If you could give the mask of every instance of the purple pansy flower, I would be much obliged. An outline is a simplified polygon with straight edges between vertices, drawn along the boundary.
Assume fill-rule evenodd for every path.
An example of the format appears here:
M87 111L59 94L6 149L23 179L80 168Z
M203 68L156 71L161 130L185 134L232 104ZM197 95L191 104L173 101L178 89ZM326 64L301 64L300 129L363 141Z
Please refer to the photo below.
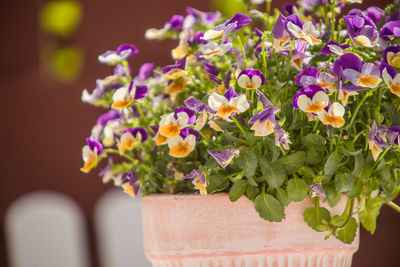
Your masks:
M204 110L209 113L215 113L215 111L213 110L201 100L197 99L193 97L189 97L188 99L184 100L184 104L189 108L196 111L198 113L200 113L204 111Z
M102 80L98 79L97 81L96 79L96 87L92 92L90 95L86 88L84 89L81 96L81 100L82 102L92 104L101 97L104 91L104 86Z
M276 124L275 127L275 145L277 146L282 145L283 149L285 150L289 150L289 146L291 143L289 135L283 130L279 124Z
M346 44L340 44L337 42L330 40L329 42L325 44L323 48L320 50L320 54L328 55L332 54L336 54L340 56L346 53L345 50L346 49L350 46Z
M379 34L377 30L376 26L372 20L368 17L362 14L357 16L353 15L344 16L343 18L346 24L348 34L354 43L369 48L374 47L377 45Z
M255 131L255 136L266 136L274 132L275 126L276 126L275 115L280 110L278 107L274 107L264 94L258 90L256 90L257 95L259 96L258 101L260 101L263 105L264 109L260 112L254 115L248 122L249 124L253 124L254 125L250 128Z
M313 193L314 193L321 196L325 198L326 196L326 194L325 194L321 184L317 183L312 183L310 186L311 190L312 188Z
M374 120L370 130L368 143L374 159L376 161L380 153L382 152L383 148L389 148L391 147L387 145L385 141L386 139L386 134L388 130L385 126L379 126L378 128Z
M400 73L397 73L395 69L391 66L384 63L382 64L384 67L384 68L382 72L382 77L387 85L391 92L399 97L400 97Z
M134 171L130 171L128 172L123 174L121 178L122 182L126 182L120 186L125 190L123 191L132 197L134 197L137 195L140 188L140 182Z
M319 44L322 42L319 38L321 34L314 26L312 22L308 21L303 24L299 17L293 14L289 16L288 15L286 27L289 32L295 37L301 39L302 39L311 45Z
M257 89L265 83L265 78L261 71L257 70L249 69L244 69L246 70L241 71L238 77L237 82L240 87L246 89Z
M363 63L358 56L352 53L346 53L338 58L335 62L333 66L332 72L337 76L339 80L344 80L343 71L343 70L348 69L352 69L358 72L360 72L362 68L363 64Z
M84 166L80 169L83 172L87 173L98 164L98 156L102 154L103 150L103 147L101 143L96 140L88 138L86 138L86 141L87 145L85 145L82 149L82 158L84 162Z
M325 92L323 88L317 85L311 85L301 89L296 93L292 102L293 107L301 110L304 112L316 114L320 113L324 108L328 106L329 102L329 98Z
M248 102L245 94L238 95L232 87L225 92L223 96L213 92L208 99L208 105L212 110L217 111L215 115L224 119L228 119L231 114L237 113L241 113L247 110L250 106Z
M383 51L382 56L382 61L388 64L397 68L400 68L400 46L389 46Z
M375 88L382 80L380 77L380 71L378 67L371 63L364 63L362 66L360 71L350 68L344 69L343 72L343 76L349 80L353 85L366 88Z
M240 13L236 13L231 19L224 23L217 26L212 30L210 30L206 31L203 37L203 40L211 40L216 39L222 37L222 41L224 41L231 32L239 30L246 25L247 25L251 22L251 18L245 15Z
M118 111L114 110L111 110L99 116L96 123L104 127L107 123L108 121L113 120L119 118L119 114Z
M102 178L102 182L105 184L112 180L115 187L116 186L121 186L123 182L121 179L122 178L122 174L114 174L112 170L113 162L112 158L109 158L108 162L105 168L104 168L99 172L99 176Z
M155 68L155 64L153 63L144 63L140 68L138 74L135 81L139 83L143 83L145 81L154 74L153 73L153 72Z
M206 185L207 186L206 178L205 174L201 171L196 169L194 169L191 173L184 176L180 179L193 179L192 182L195 186L196 187L194 188L199 190L201 195L207 195Z
M99 62L114 66L115 65L128 58L137 54L138 54L138 50L135 45L127 44L123 44L118 47L116 51L112 51L110 50L98 56L98 58Z
M168 139L168 145L170 150L169 153L170 156L178 158L182 158L187 156L193 151L195 147L199 137L199 133L191 128L186 128L188 129L182 129L178 135L172 138Z
M360 16L363 15L369 17L374 23L378 23L381 22L385 12L381 9L375 6L372 6L363 11L359 9L353 9L349 11L348 15Z
M123 109L128 107L134 100L138 100L143 98L146 97L149 89L147 85L135 85L134 87L134 83L132 80L129 85L129 87L122 87L116 90L113 95L112 100L113 98L113 104L112 102L111 108L116 109Z
M400 126L390 126L387 133L387 138L389 142L390 143L395 145L399 147L400 149Z
M280 51L290 40L290 36L288 31L287 30L286 26L287 22L286 17L285 17L281 14L279 14L277 21L276 21L272 30L274 47L275 51Z
M117 145L120 155L123 155L127 150L131 150L135 148L148 139L148 134L146 130L144 128L140 127L135 127L137 128L128 128L122 131L122 132L121 136L119 140L117 140Z
M384 24L380 30L379 32L379 36L385 40L388 41L392 38L395 38L400 36L400 20L396 20L398 21L390 21Z
M239 155L239 153L240 153L238 149L228 149L220 151L214 150L207 150L210 155L214 158L223 169L225 169L233 159L235 155Z
M319 72L316 68L312 66L308 66L307 68L303 70L296 76L295 83L296 84L300 86L306 87L313 84L318 85L325 89L334 90L335 88L334 84L336 80L336 78L328 73L324 72Z
M174 113L174 118L177 119L178 119L178 114L183 112L187 114L188 116L188 120L187 124L189 125L194 124L195 120L196 120L195 111L187 107L183 106L178 106L180 107L175 108Z
M307 47L307 42L299 39L294 42L294 48L292 52L292 57L289 64L297 70L300 71L303 69L303 65L309 63L312 58L312 56L306 51ZM285 55L290 55L290 50L281 50L281 53Z

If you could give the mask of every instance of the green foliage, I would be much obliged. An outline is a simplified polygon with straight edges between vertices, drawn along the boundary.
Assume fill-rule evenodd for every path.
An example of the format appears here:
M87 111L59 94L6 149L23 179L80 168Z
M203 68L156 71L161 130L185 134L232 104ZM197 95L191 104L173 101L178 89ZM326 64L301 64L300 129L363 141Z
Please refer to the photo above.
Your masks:
M375 232L376 226L376 221L380 211L383 202L376 198L371 198L373 199L366 199L361 207L363 208L359 213L359 218L362 225L362 226L372 234Z
M358 225L358 224L355 218L351 217L350 219L344 227L337 230L335 236L340 240L345 243L350 244L352 243L355 237Z
M307 195L309 188L307 184L306 184L304 180L298 178L294 178L290 180L289 181L287 187L288 196L290 197L292 201L297 202L304 200Z
M280 222L285 217L284 210L284 209L281 203L275 198L272 195L268 194L261 194L256 197L255 202L255 208L261 217L271 222Z
M239 180L233 184L229 192L229 199L233 202L239 199L246 191L248 186L248 182L245 180Z
M253 177L255 174L258 163L256 154L251 150L249 149L245 149L243 150L242 150L238 159L237 158L237 163L239 167L243 170L245 176L249 178Z

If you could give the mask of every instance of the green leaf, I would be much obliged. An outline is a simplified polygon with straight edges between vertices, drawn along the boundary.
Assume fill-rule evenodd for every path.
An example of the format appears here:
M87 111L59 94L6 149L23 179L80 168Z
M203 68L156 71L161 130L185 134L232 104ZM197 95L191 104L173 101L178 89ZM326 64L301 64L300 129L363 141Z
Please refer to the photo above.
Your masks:
M297 202L304 200L307 195L309 188L305 181L301 179L297 178L294 178L289 180L287 187L288 196L294 201Z
M392 125L400 125L400 114L393 105L389 104L390 103L386 103L383 105L385 109L389 115L391 122Z
M270 164L265 158L261 158L263 159L260 159L260 166L261 164L264 179L266 180L269 186L273 188L277 188L281 186L286 180L287 176L283 168L276 162L272 164Z
M258 184L253 177L246 176L248 182L251 186L258 187Z
M245 180L240 180L233 184L229 192L229 197L230 201L234 202L240 198L246 191L248 184L249 183Z
M290 204L291 200L288 195L288 194L285 190L281 188L277 188L276 191L276 196L278 200L283 204L281 205L288 206Z
M375 232L376 226L376 221L378 214L379 216L381 205L382 207L382 202L376 198L372 198L374 199L369 199L365 201L365 208L359 212L359 218L362 225L362 226L372 234Z
M326 208L320 207L318 209L314 207L310 207L305 210L303 214L304 218L304 219L311 228L317 231L323 231L327 230L327 226L322 223L322 221L329 222L330 220L330 213ZM319 211L319 213L316 212Z
M304 151L299 151L292 154L288 155L287 155L278 160L279 164L284 168L287 174L290 174L295 172L304 165L306 154Z
M208 182L210 183L207 186L207 193L210 194L221 191L225 190L229 185L229 179L227 178L223 175L215 175L210 178Z
M323 157L323 153L320 149L312 148L307 148L306 153L306 157L305 162L309 165L313 165L317 164L321 162Z
M319 150L323 150L325 147L326 139L322 136L318 134L308 134L308 135L302 138L302 144L309 148L310 146Z
M341 158L341 157L338 153L334 152L328 157L328 158L324 166L324 177L322 180L323 183L328 183L335 172L340 162Z
M347 193L347 196L350 198L354 198L359 196L362 190L362 184L363 186L361 179L356 178L353 188Z
M253 177L255 173L258 163L256 154L251 150L246 148L247 149L242 150L238 159L237 160L238 165L243 171L245 176L249 177Z
M285 216L284 212L284 208L280 202L270 194L261 194L256 197L255 202L255 208L261 217L271 222L280 222Z
M351 190L354 186L355 181L352 175L348 173L340 173L335 176L335 183L337 192L340 193L347 192Z
M362 150L360 149L358 154L354 155L354 159L355 163L353 173L351 174L355 175L359 174L361 170L364 163L364 157L362 153L361 154Z
M353 241L355 237L358 224L355 218L353 217L350 218L350 219L344 227L337 230L335 234L336 238L347 244L351 244Z

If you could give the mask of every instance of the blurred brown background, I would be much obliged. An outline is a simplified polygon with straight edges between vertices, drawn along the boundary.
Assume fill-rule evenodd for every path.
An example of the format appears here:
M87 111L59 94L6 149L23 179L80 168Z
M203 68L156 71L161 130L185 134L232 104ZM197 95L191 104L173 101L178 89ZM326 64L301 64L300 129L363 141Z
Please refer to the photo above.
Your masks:
M210 1L190 0L177 0L173 1L151 0L142 1L114 0L81 1L84 10L81 26L68 42L75 44L83 50L85 58L84 68L78 79L70 84L57 83L39 73L39 55L41 47L47 37L39 28L38 13L43 1L22 0L3 2L0 20L1 52L0 69L0 79L2 86L0 91L2 128L0 140L4 149L1 153L0 200L0 266L7 266L3 227L5 211L10 204L20 196L33 190L48 189L65 193L77 201L85 213L90 233L93 267L99 266L96 253L95 240L92 228L93 207L100 195L112 186L102 184L95 171L86 176L78 170L82 166L81 156L81 148L84 143L84 138L89 135L91 127L102 110L80 102L81 90L87 87L90 93L95 86L95 78L103 78L113 70L97 63L97 55L109 49L115 49L120 43L127 42L137 45L141 52L132 60L135 74L140 65L145 62L154 62L161 66L171 63L169 50L177 45L172 42L164 42L148 41L144 39L145 29L152 27L161 27L174 14L183 14L185 6L191 6L205 11L210 10ZM360 250L354 256L354 266L399 266L398 257L400 234L400 214L396 214L391 208L383 207L376 232L372 237L362 229ZM375 5L383 7L392 1L385 0L376 1L365 1L361 7ZM273 7L281 8L285 1L273 1Z

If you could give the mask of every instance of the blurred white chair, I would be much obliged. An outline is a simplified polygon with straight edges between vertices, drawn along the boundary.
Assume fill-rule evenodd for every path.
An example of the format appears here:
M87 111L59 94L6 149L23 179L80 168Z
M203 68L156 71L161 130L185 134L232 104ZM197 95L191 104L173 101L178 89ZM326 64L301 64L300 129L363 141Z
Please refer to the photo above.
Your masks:
M95 209L95 227L100 260L102 267L152 267L151 263L145 258L143 244L142 226L141 205L141 197L136 197L133 199L118 189L113 189L106 192L99 200Z
M86 228L83 215L77 204L70 198L60 193L43 191L37 191L23 196L18 199L11 205L7 211L5 221L6 238L10 267L86 267L90 266Z

